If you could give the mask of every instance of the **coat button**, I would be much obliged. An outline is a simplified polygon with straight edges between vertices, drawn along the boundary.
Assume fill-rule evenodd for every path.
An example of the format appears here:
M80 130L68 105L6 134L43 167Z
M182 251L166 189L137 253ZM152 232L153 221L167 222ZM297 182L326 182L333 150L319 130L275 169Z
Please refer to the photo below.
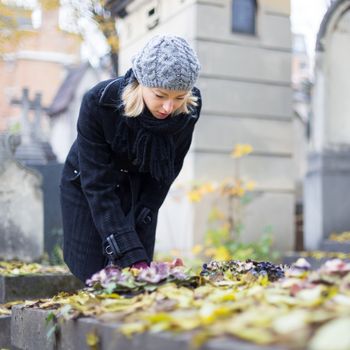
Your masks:
M143 220L143 223L148 224L152 222L152 218L151 215L147 215Z

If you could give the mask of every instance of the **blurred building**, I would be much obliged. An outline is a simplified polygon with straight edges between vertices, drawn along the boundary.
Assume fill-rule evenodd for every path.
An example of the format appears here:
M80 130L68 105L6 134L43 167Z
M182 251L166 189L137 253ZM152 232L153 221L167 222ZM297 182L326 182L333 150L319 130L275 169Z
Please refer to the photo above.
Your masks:
M101 68L94 68L87 61L78 65L70 67L67 71L67 75L58 89L57 92L47 110L47 113L50 118L50 142L59 162L64 162L69 150L77 135L77 120L79 115L79 111L82 99L85 92L100 81L105 80L109 78L107 71Z
M293 108L294 121L293 119L294 151L295 181L295 195L296 199L295 214L295 250L303 250L304 246L303 207L304 181L306 170L307 160L306 162L310 127L311 88L312 86L310 79L310 59L307 53L305 38L303 34L293 34L292 69Z
M294 148L294 153L296 177L296 194L297 200L302 200L302 193L303 182L306 171L306 158L309 133L310 108L311 98L310 63L306 48L305 37L300 34L293 34L292 76L293 99L294 121L294 133L295 137Z
M301 34L293 34L292 41L293 39L292 51L293 49L292 64L292 81L293 87L298 87L305 81L310 79L310 67L309 58L307 54L307 50L306 45L305 36Z
M198 124L191 149L177 183L188 183L193 180L221 180L234 174L234 160L230 158L230 152L236 143L252 144L255 151L242 161L240 171L242 178L257 181L257 187L254 198L244 211L244 241L254 241L260 237L267 226L272 227L276 247L282 250L293 249L294 236L295 174L293 158L294 146L291 75L291 56L292 45L290 23L290 0L180 0L176 1L158 0L146 1L140 0L128 1L109 0L108 4L114 14L120 18L120 73L124 72L130 67L132 55L156 34L170 33L185 37L197 51L202 67L198 85L202 92L203 104L201 119ZM160 214L157 237L157 249L179 248L188 251L194 243L202 243L210 207L209 200L194 205L177 196L178 190L175 184Z
M338 0L332 2L325 15L321 24L316 43L315 72L315 80L312 98L312 113L310 127L310 142L308 156L308 166L305 184L305 243L307 249L318 249L332 232L350 231L350 117L350 101L349 97L350 85L350 72L349 68L350 56L350 0Z
M31 11L27 10L27 15L23 24L21 24L20 29L25 29L26 33L18 46L8 47L6 53L4 53L0 59L0 83L2 87L0 94L0 130L6 129L12 124L18 121L21 111L18 105L12 105L10 100L17 99L21 99L22 91L25 87L29 89L29 99L33 100L36 93L41 93L42 99L42 106L46 107L50 104L66 74L66 67L73 64L80 62L80 40L76 35L63 31L59 27L59 9L43 10L42 17L42 22L40 28L36 29L32 26Z

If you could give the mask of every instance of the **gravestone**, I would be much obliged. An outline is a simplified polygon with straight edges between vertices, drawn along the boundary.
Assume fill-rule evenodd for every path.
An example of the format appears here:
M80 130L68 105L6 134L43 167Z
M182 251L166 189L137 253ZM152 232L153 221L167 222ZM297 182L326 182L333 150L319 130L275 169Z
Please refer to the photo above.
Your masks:
M53 261L54 254L56 247L62 247L63 241L63 235L61 211L59 195L59 186L60 176L63 168L63 164L55 162L49 162L48 164L40 165L31 165L31 167L38 171L42 176L42 184L44 208L44 251L46 252L54 263L59 263L59 261Z
M31 261L40 257L43 253L43 197L41 189L41 176L34 170L29 169L18 163L13 156L17 146L20 144L20 136L4 133L0 135L0 258L7 260L16 258L26 261Z
M58 162L47 137L42 129L44 113L47 109L42 104L42 96L40 92L36 93L33 99L29 99L29 92L28 88L23 88L21 98L14 99L10 102L21 109L21 135L23 141L16 151L15 158L21 163L32 169L34 169L40 173L42 177L42 185L44 208L44 251L52 258L55 248L62 245L62 221L60 212L59 191L59 180L63 165ZM30 113L33 113L32 118L30 118Z
M47 164L47 157L44 146L41 124L42 112L45 108L41 104L41 94L37 93L32 101L29 98L29 92L28 88L23 88L21 99L13 99L10 103L21 108L21 137L22 141L16 150L15 158L23 164L27 165L36 164ZM30 112L34 111L34 120L30 120Z
M315 62L315 83L312 101L312 111L310 149L308 157L308 168L304 188L304 236L305 248L309 250L316 250L323 246L323 242L333 232L342 232L350 230L350 217L349 212L350 202L350 101L348 94L350 87L350 72L348 63L350 59L350 0L339 0L333 2L323 19L317 39Z

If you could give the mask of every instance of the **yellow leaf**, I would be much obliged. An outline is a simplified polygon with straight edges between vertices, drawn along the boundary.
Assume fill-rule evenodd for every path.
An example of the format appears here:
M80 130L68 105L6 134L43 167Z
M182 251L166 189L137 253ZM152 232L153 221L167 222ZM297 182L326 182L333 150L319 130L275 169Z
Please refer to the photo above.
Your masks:
M215 187L213 183L209 182L204 184L199 188L200 195L201 194L203 195L214 192L215 191Z
M169 254L173 257L178 257L182 254L181 253L179 249L171 249L169 252Z
M100 299L119 299L123 298L120 294L114 293L106 294L102 293L104 294L99 294L97 297Z
M97 349L97 347L100 341L98 335L97 336L96 331L93 331L86 334L86 344L92 349Z
M231 156L234 158L239 158L252 152L253 151L253 147L251 145L247 144L236 144L232 152L231 151Z
M350 241L350 232L348 231L344 231L346 232L338 233L334 233L336 232L331 233L330 237L328 238L331 240L337 241L339 242L343 242Z
M235 190L235 195L239 196L237 197L242 197L245 193L245 191L243 187L237 187Z
M130 337L134 334L140 333L144 332L147 328L145 324L140 322L132 322L134 323L129 323L122 325L120 329L123 334L128 337Z
M151 323L151 324L155 323L164 322L169 322L173 319L172 318L169 314L165 313L155 313L157 314L153 314L145 316L145 319Z
M193 255L196 255L202 252L203 248L203 246L198 244L196 245L191 249L193 250L191 250Z
M210 340L210 336L207 331L206 333L204 330L204 332L196 333L191 339L191 345L192 345L194 349L200 348L209 338Z
M206 250L205 248L204 254L205 256L210 257L214 256L216 252L216 249L214 248L207 248Z
M200 202L200 201L202 197L202 196L198 190L194 190L190 191L187 195L188 199L192 202Z
M216 207L213 207L209 214L208 220L210 221L223 220L225 218L225 214Z
M236 327L230 329L230 333L242 339L249 341L251 341L258 344L267 344L271 343L274 339L274 337L269 330L261 328L255 328L251 327L239 328L237 329Z
M44 10L53 10L59 8L60 4L61 3L57 0L40 0L41 5Z
M221 246L217 248L216 247L214 258L216 260L220 260L224 261L232 259L231 258L231 256L228 250L225 246Z
M272 327L274 331L280 334L287 334L291 332L297 332L304 328L307 318L307 311L303 310L293 310L289 313L276 318L273 322Z
M266 275L262 276L259 276L259 277L258 281L261 286L266 287L269 283L268 276Z
M214 323L216 320L216 318L214 314L215 308L216 307L212 304L207 303L202 306L202 307L199 311L199 313L201 321L204 325L208 325Z
M252 191L254 190L256 186L256 182L254 181L248 181L247 183L246 181L245 188L248 191Z
M5 315L11 315L11 311L8 309L0 307L0 316Z
M350 350L350 318L348 317L346 318L342 318L336 319L327 323L318 329L314 336L311 340L309 348L311 350Z

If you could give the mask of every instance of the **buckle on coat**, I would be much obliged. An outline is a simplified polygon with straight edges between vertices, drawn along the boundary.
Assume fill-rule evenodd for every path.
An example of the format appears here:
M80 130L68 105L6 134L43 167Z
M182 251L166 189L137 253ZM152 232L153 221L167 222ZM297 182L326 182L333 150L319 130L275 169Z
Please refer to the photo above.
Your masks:
M121 252L115 238L114 234L110 234L106 239L104 250L107 256L114 258L118 258L122 256Z

